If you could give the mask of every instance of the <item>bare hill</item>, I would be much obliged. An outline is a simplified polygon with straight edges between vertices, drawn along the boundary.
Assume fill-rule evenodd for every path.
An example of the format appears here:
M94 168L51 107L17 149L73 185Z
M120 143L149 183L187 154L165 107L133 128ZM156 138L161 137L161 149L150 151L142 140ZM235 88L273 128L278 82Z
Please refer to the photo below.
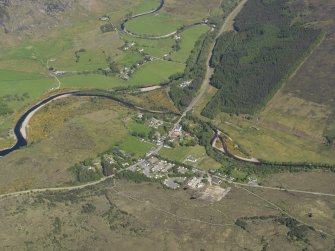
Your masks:
M2 32L13 35L43 35L46 31L56 27L60 27L71 24L73 20L77 20L92 14L103 14L108 10L108 6L112 5L116 5L105 0L27 0L23 1L19 0L0 0L0 25L2 28Z

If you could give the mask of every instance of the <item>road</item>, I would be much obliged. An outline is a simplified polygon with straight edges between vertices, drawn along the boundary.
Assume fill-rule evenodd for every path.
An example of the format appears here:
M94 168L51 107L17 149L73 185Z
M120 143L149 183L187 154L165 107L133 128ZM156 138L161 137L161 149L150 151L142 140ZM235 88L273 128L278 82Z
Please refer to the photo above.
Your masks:
M0 195L0 199L8 197L17 196L33 193L51 192L54 191L69 191L74 190L81 189L92 186L96 185L106 180L110 179L114 177L114 175L112 176L105 177L99 180L94 182L88 183L82 185L74 186L57 187L49 188L33 189L15 192L4 194Z
M264 186L258 185L253 185L245 183L234 182L226 179L220 176L214 175L211 176L214 177L215 177L229 183L233 184L237 186L246 187L250 187L258 189L263 189L280 191L296 193L299 193L313 195L324 196L335 197L335 194L326 193L318 192L306 191L302 190L290 189L275 187Z
M0 199L8 197L17 196L33 193L51 192L62 191L68 191L82 189L88 187L90 187L98 184L107 180L115 177L115 175L109 175L111 176L104 177L96 181L76 186L53 187L51 188L31 189L22 191L8 193L0 195ZM144 162L146 160L140 160L131 166L126 169L130 169L136 166ZM124 171L123 169L122 169L118 171L118 173ZM159 151L158 149L161 149L161 146L156 149Z
M59 90L61 86L61 81L59 79L54 73L50 72L49 67L49 62L53 62L57 60L55 59L49 59L47 61L47 66L46 64L47 68L48 71L50 76L54 78L56 78L54 79L58 82L58 86L55 88L51 88L50 91L55 90Z
M0 195L0 200L7 197L18 196L33 193L51 192L62 191L69 191L81 189L93 186L98 184L102 182L115 177L115 175L110 175L112 176L104 177L97 181L76 186L55 187L51 188L32 189L4 194ZM324 193L320 192L305 191L301 190L274 187L264 186L258 186L242 183L230 181L220 176L208 174L212 177L215 177L229 183L233 184L237 186L245 187L249 187L257 189L264 189L280 191L287 192L307 194L311 195L324 196L335 197L335 194ZM129 170L138 165L142 164L146 160L141 160L131 166L127 168ZM158 153L163 146L159 145L153 153ZM123 169L119 171L120 173ZM197 170L200 171L202 170Z
M242 0L228 16L225 20L219 31L210 48L210 52L207 58L206 65L207 66L205 78L201 87L199 93L192 101L189 105L176 123L175 122L174 128L175 128L180 124L181 120L185 117L187 113L193 109L193 108L198 102L206 92L210 84L210 80L215 70L210 67L210 61L212 57L214 48L216 44L217 39L225 32L230 31L235 18L241 10L246 2L248 1L246 0Z

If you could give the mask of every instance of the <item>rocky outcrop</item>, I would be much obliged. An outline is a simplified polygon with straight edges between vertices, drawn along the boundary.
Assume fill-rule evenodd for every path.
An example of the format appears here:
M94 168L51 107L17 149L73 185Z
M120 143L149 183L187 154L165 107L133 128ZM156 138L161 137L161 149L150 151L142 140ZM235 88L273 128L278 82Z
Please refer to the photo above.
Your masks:
M4 23L10 19L9 14L7 12L7 8L9 5L9 0L0 0L0 26L2 26L5 30L6 32L6 29L4 25Z

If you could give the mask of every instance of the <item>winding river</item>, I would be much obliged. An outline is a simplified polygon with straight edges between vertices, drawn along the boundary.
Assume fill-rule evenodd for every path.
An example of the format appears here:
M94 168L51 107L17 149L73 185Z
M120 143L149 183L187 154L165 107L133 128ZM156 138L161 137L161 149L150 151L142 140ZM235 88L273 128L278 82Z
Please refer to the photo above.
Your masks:
M130 108L139 110L145 112L160 114L167 114L172 112L152 110L146 109L129 103L120 99L103 93L99 94L93 94L85 93L78 91L69 91L57 94L56 94L44 99L33 106L24 113L19 119L15 125L14 130L14 135L16 139L16 143L13 146L3 150L0 150L0 157L3 157L27 145L27 130L29 123L30 119L32 118L34 114L44 106L58 99L74 96L81 97L94 97L105 98L113 100L122 104Z
M126 29L126 23L131 20L136 18L148 15L159 12L163 7L165 3L165 0L160 0L160 4L156 9L146 12L138 14L135 15L125 19L121 26L122 31L123 31L128 34L134 37L141 38L142 36L131 32ZM150 38L163 38L161 37L147 37Z
M59 93L46 98L36 104L26 111L19 119L16 124L14 128L14 134L16 138L16 143L11 147L0 151L0 157L3 157L27 145L27 130L30 120L36 112L46 105L56 100L69 97L94 97L110 99L119 103L129 108L151 113L162 114L168 114L181 115L176 113L153 110L146 109L127 102L118 98L117 97L102 93L87 93L79 91L69 91L67 92ZM264 165L294 167L322 167L331 168L335 166L327 164L307 163L292 162L282 163L273 163L265 161L261 161L252 158L248 159L237 156L229 152L222 139L218 133L218 129L211 126L211 127L215 133L214 139L212 141L212 146L216 149L220 151L228 157L236 160L242 162L246 162L252 164L261 166ZM214 141L218 139L222 141L223 149L218 149L215 145Z
M133 19L152 14L159 12L164 6L165 2L165 0L160 0L160 4L156 9L146 12L138 14L135 15L125 19L121 25L121 30L127 34L131 36L136 38L153 39L162 39L171 37L178 33L178 30L172 32L164 35L156 35L158 36L150 35L142 35L134 33L126 29L126 23ZM192 24L186 25L184 26L183 30L190 28L197 25L206 25L208 24L204 21L199 21L201 22L196 22Z

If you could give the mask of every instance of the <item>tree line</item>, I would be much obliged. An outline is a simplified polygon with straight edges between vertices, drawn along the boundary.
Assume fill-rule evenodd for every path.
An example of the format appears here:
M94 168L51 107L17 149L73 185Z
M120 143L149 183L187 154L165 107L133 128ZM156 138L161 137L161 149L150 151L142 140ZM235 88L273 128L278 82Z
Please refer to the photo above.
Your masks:
M196 95L202 84L206 71L206 61L208 53L208 49L214 38L213 33L208 32L200 37L196 43L194 48L191 53L186 63L186 68L184 72L181 77L179 76L178 80L172 82L169 94L171 98L174 103L180 110L184 110L191 102ZM180 87L180 83L184 81L191 81L190 85L184 88Z
M207 68L207 59L211 45L214 41L218 31L218 27L222 25L224 19L237 4L237 0L231 0L227 1L223 1L221 7L224 13L223 15L215 15L208 18L208 24L209 24L216 28L214 31L209 31L201 36L197 41L186 63L186 68L184 73L173 76L170 79L172 83L169 94L172 100L176 106L180 110L186 109L196 95L200 88L204 80ZM188 87L181 88L180 84L185 81L190 81L191 79L191 83Z
M280 0L267 1L259 0L250 0L237 17L234 25L235 31L223 34L218 40L213 52L213 56L210 62L215 71L210 84L219 89L217 93L204 109L202 114L210 118L214 118L218 112L224 112L238 114L253 114L266 104L267 102L289 75L296 67L298 62L313 46L320 37L321 31L311 28L306 27L302 24L291 22L294 16L287 2Z

